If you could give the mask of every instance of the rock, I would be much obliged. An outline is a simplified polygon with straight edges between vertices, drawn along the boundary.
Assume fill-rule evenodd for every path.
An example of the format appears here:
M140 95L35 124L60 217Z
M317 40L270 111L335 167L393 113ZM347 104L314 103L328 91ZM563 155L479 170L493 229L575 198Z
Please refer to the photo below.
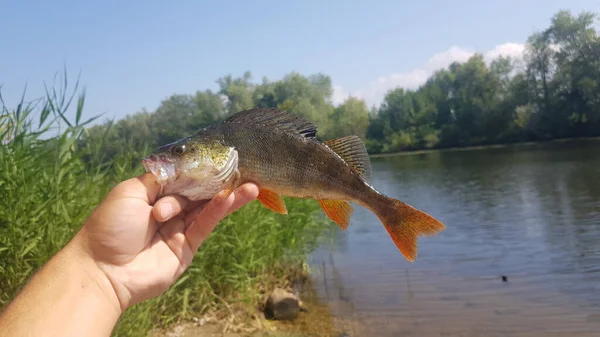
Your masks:
M303 300L299 300L299 310L302 312L308 312L308 308L306 306L302 301Z
M265 316L267 319L284 320L294 320L300 311L306 309L302 306L301 308L301 302L297 295L285 289L279 288L275 288L268 298L265 307Z

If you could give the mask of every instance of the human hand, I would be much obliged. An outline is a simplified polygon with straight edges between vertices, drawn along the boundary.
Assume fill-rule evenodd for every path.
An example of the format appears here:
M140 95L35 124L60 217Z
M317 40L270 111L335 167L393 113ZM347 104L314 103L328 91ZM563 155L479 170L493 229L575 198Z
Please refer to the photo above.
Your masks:
M113 288L122 311L135 304L163 293L176 281L191 263L195 253L217 224L225 217L251 201L258 196L258 188L253 184L248 183L243 185L226 198L222 192L210 201L192 202L181 196L168 196L155 201L160 187L151 173L146 173L141 176L124 181L111 190L103 202L95 209L73 241L87 253L107 278Z

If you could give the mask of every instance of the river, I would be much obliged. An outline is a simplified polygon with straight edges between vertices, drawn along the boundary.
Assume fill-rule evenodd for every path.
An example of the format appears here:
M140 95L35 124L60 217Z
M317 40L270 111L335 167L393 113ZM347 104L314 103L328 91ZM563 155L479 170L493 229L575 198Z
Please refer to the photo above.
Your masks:
M420 238L418 259L411 264L400 254L375 215L357 205L347 232L336 229L331 231L336 237L333 245L325 244L313 254L310 261L320 299L326 303L334 316L342 318L348 336L600 336L600 141L570 141L566 142L476 150L437 152L374 158L372 184L383 193L404 201L436 217L448 227L438 236Z

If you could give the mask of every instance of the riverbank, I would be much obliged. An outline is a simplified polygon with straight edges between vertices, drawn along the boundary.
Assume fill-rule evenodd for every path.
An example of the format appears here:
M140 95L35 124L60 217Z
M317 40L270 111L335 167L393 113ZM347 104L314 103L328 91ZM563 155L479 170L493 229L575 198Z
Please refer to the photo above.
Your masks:
M494 149L505 148L519 148L554 144L565 143L580 141L600 141L600 137L580 137L576 138L559 138L550 140L523 142L501 144L496 144L473 146L442 148L415 150L387 153L370 154L370 158L379 158L406 155L415 155L442 152L451 152L470 151Z
M263 307L258 303L253 307L246 307L240 311L241 315L235 316L220 309L221 314L208 313L165 329L154 329L148 337L293 337L330 337L351 336L347 333L348 327L353 323L333 315L328 303L321 301L318 297L313 279L314 275L309 275L303 272L295 273L295 279L289 279L280 285L293 283L306 310L301 312L294 321L280 321L267 319L263 313ZM356 331L356 326L351 330ZM257 292L263 292L260 288Z

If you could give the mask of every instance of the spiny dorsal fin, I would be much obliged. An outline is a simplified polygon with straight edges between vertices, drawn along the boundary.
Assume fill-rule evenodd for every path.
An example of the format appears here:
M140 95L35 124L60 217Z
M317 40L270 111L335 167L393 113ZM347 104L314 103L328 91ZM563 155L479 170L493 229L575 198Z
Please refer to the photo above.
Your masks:
M317 127L312 123L308 121L296 114L284 111L274 108L251 108L253 109L244 110L237 113L225 120L225 123L256 124L271 128L275 128L285 132L289 132L295 134L308 138L316 138Z
M364 143L358 136L347 136L323 142L327 146L341 157L346 163L364 179L368 182L371 178L371 165L368 153Z

